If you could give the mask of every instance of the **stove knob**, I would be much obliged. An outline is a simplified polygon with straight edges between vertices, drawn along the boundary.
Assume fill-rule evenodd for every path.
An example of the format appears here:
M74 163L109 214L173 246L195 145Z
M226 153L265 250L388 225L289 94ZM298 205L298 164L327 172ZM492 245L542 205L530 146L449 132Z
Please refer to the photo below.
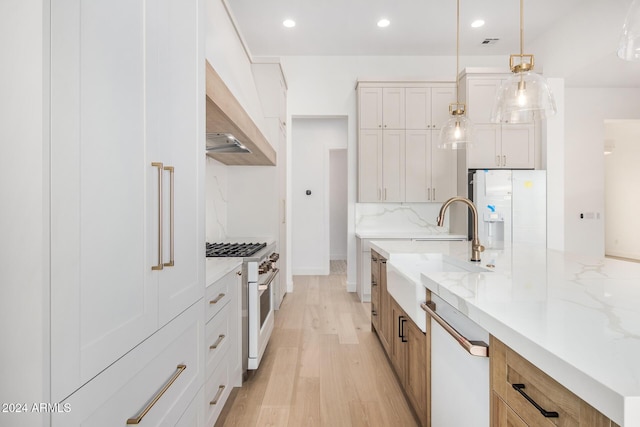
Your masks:
M272 262L274 262L278 261L279 257L279 254L277 253L272 253L269 258Z

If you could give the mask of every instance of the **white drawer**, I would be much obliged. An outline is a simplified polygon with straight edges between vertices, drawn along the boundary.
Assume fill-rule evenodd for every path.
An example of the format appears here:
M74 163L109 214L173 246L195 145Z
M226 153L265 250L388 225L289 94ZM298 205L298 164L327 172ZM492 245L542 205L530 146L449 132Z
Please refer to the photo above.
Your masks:
M225 357L232 342L235 342L230 325L233 304L227 304L206 325L205 339L206 365L205 370L206 374L205 378L209 377L217 366Z
M228 366L227 360L225 360L219 364L210 378L205 382L205 396L206 416L207 426L213 426L223 408L225 403L229 396L232 388L231 384L229 383Z
M145 408L149 408L138 425L142 427L147 426L175 426L203 384L203 364L201 360L204 326L202 316L202 299L78 390L63 402L69 409L69 413L59 413L52 416L52 427L86 426L97 427L108 427L127 426L127 420L141 416ZM154 397L158 398L153 405Z
M200 389L195 397L178 422L175 427L205 427L204 418L204 386L200 388Z
M221 278L206 289L205 302L207 306L206 311L206 320L208 321L214 317L229 301L233 299L233 294L238 291L237 289L238 277L236 273L239 270L234 270Z

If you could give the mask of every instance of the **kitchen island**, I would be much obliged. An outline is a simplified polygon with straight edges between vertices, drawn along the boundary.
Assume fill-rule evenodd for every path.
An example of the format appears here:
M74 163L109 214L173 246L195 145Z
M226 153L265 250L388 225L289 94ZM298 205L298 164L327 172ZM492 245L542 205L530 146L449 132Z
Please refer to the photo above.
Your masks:
M387 266L402 275L416 286L428 289L599 411L621 426L640 426L640 294L640 264L609 259L587 257L557 251L518 246L501 250L488 250L482 253L482 263L470 263L470 242L378 241L371 241L371 248L387 259ZM408 291L416 295L414 306L398 301L410 317L419 316L414 308L422 302L417 296L421 294L419 289Z

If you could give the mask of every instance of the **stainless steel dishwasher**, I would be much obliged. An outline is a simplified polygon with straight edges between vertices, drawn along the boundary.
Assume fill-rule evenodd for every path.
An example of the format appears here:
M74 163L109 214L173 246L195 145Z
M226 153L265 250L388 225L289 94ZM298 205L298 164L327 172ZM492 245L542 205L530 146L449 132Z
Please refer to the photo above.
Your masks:
M490 387L488 343L490 334L436 295L432 293L431 300L420 305L427 313L427 319L431 327L431 423L432 427L488 427L490 422Z

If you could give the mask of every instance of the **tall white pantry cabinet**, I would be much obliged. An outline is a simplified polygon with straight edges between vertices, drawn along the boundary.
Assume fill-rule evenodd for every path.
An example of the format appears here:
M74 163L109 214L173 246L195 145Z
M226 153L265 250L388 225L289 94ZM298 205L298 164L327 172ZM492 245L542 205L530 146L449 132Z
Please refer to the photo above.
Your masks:
M148 404L169 383L162 399L143 416L140 425L176 425L185 420L202 420L204 400L199 392L203 384L204 296L204 37L202 0L119 0L103 1L51 0L42 8L42 29L43 63L43 165L49 169L42 175L43 212L49 216L41 250L50 264L43 269L44 316L40 329L44 352L42 390L33 390L33 397L52 404L65 403L67 410L23 418L23 423L0 414L0 425L126 425L127 419L142 415ZM2 391L2 399L11 398L10 383ZM20 336L2 345L21 346ZM25 153L17 150L16 160Z

